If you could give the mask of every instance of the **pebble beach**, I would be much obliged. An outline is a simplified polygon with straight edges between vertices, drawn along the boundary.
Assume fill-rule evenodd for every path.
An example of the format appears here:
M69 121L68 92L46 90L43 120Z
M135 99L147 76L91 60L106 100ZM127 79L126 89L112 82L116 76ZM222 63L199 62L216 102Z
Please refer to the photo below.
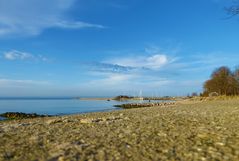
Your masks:
M234 99L230 100L225 100L181 102L169 106L151 107L122 110L110 112L104 112L65 116L59 117L49 117L29 119L0 121L0 160L23 161L33 161L37 160L41 161L62 161L87 160L91 161L98 160L118 160L122 161L131 160L135 161L144 160L228 160L239 160L239 99Z

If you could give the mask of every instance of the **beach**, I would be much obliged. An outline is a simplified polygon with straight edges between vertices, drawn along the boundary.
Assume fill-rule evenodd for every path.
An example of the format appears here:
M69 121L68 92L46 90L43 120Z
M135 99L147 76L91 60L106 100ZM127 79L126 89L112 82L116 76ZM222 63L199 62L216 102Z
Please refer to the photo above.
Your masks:
M151 107L105 112L91 113L87 114L40 118L18 120L0 121L0 160L47 160L52 161L57 160L61 161L66 160L132 160L136 161L143 160L239 160L239 99L232 99L230 100L198 101L183 101L171 106Z

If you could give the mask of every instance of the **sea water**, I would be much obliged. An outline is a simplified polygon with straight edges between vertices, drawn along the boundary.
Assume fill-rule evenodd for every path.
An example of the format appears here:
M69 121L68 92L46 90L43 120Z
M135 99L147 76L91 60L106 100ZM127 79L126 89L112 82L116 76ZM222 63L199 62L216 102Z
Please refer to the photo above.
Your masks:
M124 102L111 100L112 101L102 100L84 100L68 98L0 98L0 113L11 112L35 113L39 114L56 115L65 115L72 114L85 113L103 111L118 110L120 109L113 106L116 105L127 103L135 103L140 102L138 103L149 102L147 101L122 101Z

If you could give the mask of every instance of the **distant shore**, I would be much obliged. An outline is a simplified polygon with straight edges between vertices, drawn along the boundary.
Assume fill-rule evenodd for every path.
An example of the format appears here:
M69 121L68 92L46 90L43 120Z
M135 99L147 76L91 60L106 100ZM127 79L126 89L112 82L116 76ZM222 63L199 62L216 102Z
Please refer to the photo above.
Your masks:
M131 97L127 96L126 98L122 97L124 98L116 98L120 96L118 96L116 97L107 97L103 98L97 97L92 98L90 97L76 97L73 99L86 100L109 100L107 101L114 100L181 100L186 98L184 97Z
M101 160L131 160L135 161L142 160L239 160L239 123L239 99L230 99L228 100L214 100L208 101L194 100L178 102L173 106L140 108L134 109L109 112L104 112L65 116L17 120L12 120L0 122L0 160Z
M82 97L79 97L74 99L85 100L93 100L91 101L96 100L100 100L104 101L105 99L105 101L109 100L113 100L113 98L98 98L94 97L96 98L84 97L86 98Z

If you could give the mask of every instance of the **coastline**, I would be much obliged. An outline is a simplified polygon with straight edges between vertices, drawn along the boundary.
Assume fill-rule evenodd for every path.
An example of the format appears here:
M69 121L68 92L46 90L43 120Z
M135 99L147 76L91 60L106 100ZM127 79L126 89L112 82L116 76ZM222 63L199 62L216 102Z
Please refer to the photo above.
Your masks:
M100 112L77 115L62 116L19 120L12 120L0 122L0 160L78 160L173 160L177 159L190 160L224 160L225 157L231 160L237 160L239 155L239 126L237 123L239 120L239 103L237 99L222 101L218 100L212 101L196 102L192 101L178 102L176 106L162 107L153 107L124 110L108 112Z
M79 97L81 98L74 98L80 100L94 101L101 100L99 101L103 100L101 101L113 100L113 98L96 98L98 97L93 98L85 97L87 98L82 97L84 98Z

